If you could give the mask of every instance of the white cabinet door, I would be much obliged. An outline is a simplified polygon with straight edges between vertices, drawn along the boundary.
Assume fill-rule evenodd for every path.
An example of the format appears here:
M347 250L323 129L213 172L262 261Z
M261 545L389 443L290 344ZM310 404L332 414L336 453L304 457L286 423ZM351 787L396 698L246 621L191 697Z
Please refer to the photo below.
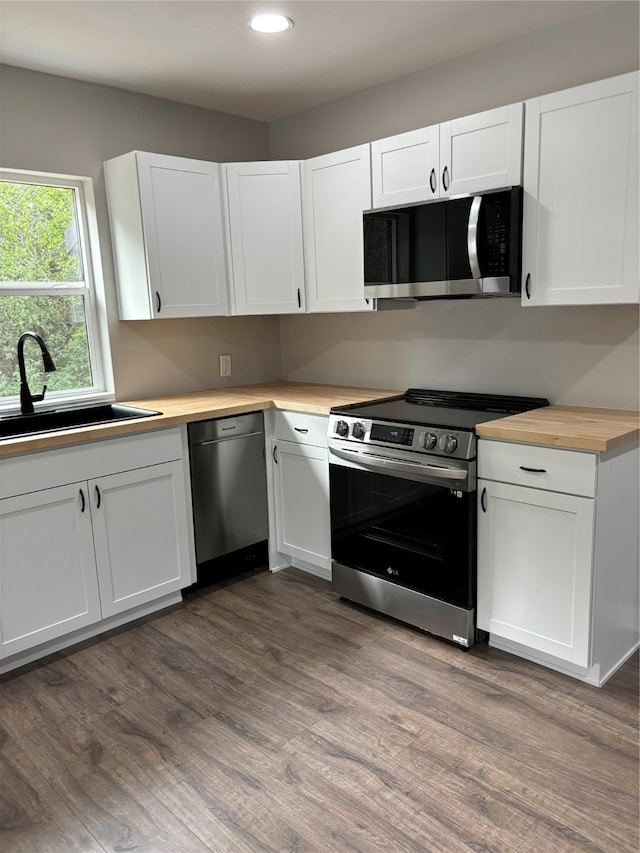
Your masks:
M371 207L370 149L368 144L304 161L303 167L303 217L308 308L312 312L337 312L374 310L374 301L364 297L363 212Z
M522 300L524 305L558 305L638 302L639 293L638 242L638 71L526 101L524 188L523 273Z
M5 658L96 622L101 616L87 487L86 482L58 487L0 500L0 657Z
M104 163L113 246L117 277L120 317L124 320L178 317L224 315L228 313L227 279L219 164L136 151Z
M89 487L103 618L153 600L190 584L190 572L188 558L188 531L184 507L187 500L181 462L169 462L149 467L106 476L90 481Z
M479 192L522 184L523 136L523 122L524 106L522 102L446 122L440 125L440 164L439 175L440 197Z
M305 299L300 175L300 165L298 161L266 162L225 164L228 213L227 221L231 280L232 314L279 314L305 312Z
M508 484L480 480L478 486L478 587L477 626L491 634L583 667L591 664L590 632L593 547L595 500Z
M371 142L372 188L372 208L379 208L407 204L439 198L441 186L439 180L440 147L439 126L435 125Z
M522 182L523 103L516 103L376 141L371 143L372 163L372 189L373 209L416 203L459 194L467 194L518 185Z
M327 453L325 448L276 440L273 444L273 468L276 502L276 526L278 551L325 569L330 569L329 475Z

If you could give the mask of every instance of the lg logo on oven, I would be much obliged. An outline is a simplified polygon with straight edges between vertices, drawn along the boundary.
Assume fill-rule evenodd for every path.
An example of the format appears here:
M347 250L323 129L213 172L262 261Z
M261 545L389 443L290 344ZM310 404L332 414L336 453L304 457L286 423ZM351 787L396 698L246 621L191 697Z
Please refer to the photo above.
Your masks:
M399 570L389 566L387 569L387 574L393 576L398 576L399 574Z
M450 489L449 491L451 495L457 498L462 498L463 494L463 492L462 491Z

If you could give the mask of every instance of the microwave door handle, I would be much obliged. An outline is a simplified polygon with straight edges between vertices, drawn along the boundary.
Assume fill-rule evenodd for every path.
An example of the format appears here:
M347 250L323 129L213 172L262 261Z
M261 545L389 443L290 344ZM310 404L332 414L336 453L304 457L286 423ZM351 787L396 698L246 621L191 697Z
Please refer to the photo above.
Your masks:
M478 233L479 219L482 201L482 196L478 195L473 198L469 214L467 240L468 256L472 279L479 279L482 277L480 268L478 252Z

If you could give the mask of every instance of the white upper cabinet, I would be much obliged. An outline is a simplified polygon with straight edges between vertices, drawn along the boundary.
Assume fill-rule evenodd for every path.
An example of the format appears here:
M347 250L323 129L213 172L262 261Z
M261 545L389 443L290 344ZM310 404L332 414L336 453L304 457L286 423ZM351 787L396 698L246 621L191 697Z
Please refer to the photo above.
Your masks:
M273 314L300 313L305 311L305 297L300 174L299 161L265 162L224 164L227 196L227 236L229 249L231 288L231 314Z
M628 303L637 302L640 294L638 260L638 71L628 74L539 97L526 102L522 300L524 305L554 305Z
M456 195L496 189L520 184L522 179L523 103L516 103L380 140L371 143L372 165L372 195L373 209L421 202Z
M522 183L523 103L514 104L446 122L440 125L440 197L472 193L518 185Z
M371 142L372 173L372 208L380 208L395 205L409 204L439 198L439 126L435 125Z
M228 313L227 282L219 164L196 160L135 151L107 161L104 165L121 319L128 320L177 317L223 315Z
M361 311L373 310L374 301L364 298L363 212L371 207L370 148L368 144L303 161L303 216L308 308L310 312Z

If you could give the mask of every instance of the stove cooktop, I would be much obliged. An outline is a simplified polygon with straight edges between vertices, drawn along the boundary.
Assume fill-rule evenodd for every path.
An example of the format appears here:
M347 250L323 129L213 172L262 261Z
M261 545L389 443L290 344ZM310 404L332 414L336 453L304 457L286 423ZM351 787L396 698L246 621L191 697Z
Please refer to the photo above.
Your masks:
M472 431L477 424L549 405L549 401L545 398L479 394L468 392L452 392L423 389L408 389L404 395L348 405L331 409L331 413L380 421Z

